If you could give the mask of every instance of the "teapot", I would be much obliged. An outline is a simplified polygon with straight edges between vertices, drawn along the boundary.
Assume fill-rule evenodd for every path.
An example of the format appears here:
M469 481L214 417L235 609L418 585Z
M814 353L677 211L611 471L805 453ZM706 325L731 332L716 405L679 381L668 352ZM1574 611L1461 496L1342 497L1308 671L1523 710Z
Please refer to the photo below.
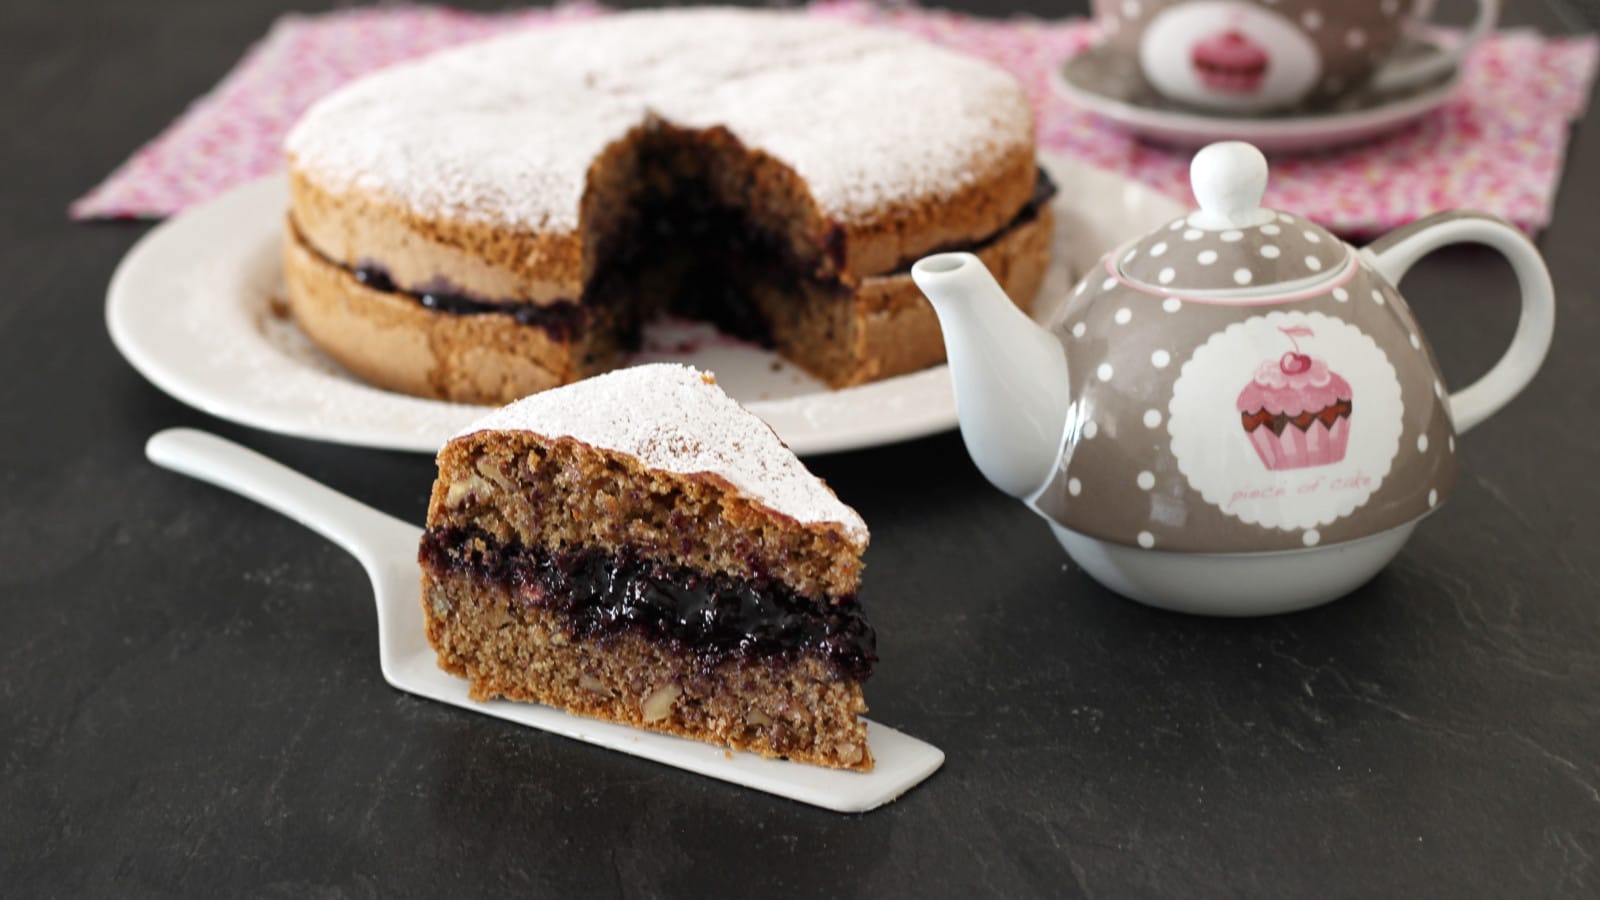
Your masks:
M1230 141L1205 148L1192 160L1191 181L1200 209L1106 255L1040 325L1019 310L973 253L941 253L918 260L911 275L935 308L944 335L963 441L982 474L1044 517L1071 558L1101 584L1135 601L1180 612L1236 616L1284 613L1329 602L1364 584L1393 559L1419 523L1446 502L1457 481L1457 437L1496 413L1526 386L1541 366L1553 337L1555 292L1540 253L1521 232L1498 218L1471 212L1437 213L1357 250L1306 218L1262 207L1269 167L1259 149ZM1522 292L1521 315L1508 351L1480 381L1448 393L1430 346L1395 285L1422 256L1455 242L1485 244L1510 260Z

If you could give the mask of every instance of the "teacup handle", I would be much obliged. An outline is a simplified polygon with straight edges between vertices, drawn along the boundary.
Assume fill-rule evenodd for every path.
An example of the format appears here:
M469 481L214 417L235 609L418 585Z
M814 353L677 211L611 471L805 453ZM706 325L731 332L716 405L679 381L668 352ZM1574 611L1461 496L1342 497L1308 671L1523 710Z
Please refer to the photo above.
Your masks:
M1522 306L1517 328L1510 347L1497 364L1475 383L1450 395L1449 405L1456 430L1462 434L1496 413L1526 387L1540 368L1552 343L1555 313L1554 288L1544 260L1534 245L1522 232L1500 218L1473 212L1442 212L1388 234L1360 251L1370 264L1387 282L1397 285L1408 270L1423 257L1444 246L1461 243L1480 243L1503 254L1511 264L1522 291Z
M1373 80L1373 87L1381 91L1393 91L1432 80L1463 64L1466 54L1493 30L1498 21L1503 0L1477 0L1478 14L1473 24L1454 47L1419 59L1392 62L1378 71Z

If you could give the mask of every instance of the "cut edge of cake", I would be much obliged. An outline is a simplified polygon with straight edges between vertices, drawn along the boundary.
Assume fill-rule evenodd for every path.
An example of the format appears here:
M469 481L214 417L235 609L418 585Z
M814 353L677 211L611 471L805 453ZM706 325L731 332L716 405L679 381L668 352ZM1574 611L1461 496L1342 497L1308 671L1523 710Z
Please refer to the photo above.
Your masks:
M540 702L584 715L773 756L840 768L870 770L861 686L875 660L875 636L856 598L868 533L864 522L801 464L766 424L721 392L710 375L684 365L660 364L625 369L534 396L492 413L443 447L420 554L426 627L442 668L469 679L471 696Z

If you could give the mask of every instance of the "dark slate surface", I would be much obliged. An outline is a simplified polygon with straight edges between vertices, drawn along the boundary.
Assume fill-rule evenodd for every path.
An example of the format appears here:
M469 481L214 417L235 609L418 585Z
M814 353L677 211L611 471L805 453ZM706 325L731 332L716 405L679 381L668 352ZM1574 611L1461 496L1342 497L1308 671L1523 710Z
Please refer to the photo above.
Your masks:
M1596 486L1600 256L1600 129L1579 125L1554 227L1541 239L1561 294L1559 333L1548 368L1522 400L1462 441L1462 490L1382 577L1352 597L1319 611L1264 621L1211 621L1152 612L1110 596L1069 565L1039 520L980 481L955 435L817 460L814 465L874 527L865 600L880 629L883 662L869 689L875 716L946 748L946 768L896 805L860 818L829 814L401 695L380 680L370 597L359 566L317 536L248 502L148 466L141 444L162 426L197 425L240 440L384 510L418 520L434 473L427 458L320 445L232 427L177 404L146 383L112 350L101 323L104 288L114 265L145 227L69 224L64 206L216 81L280 11L273 2L74 3L10 0L0 32L0 108L4 113L0 233L0 425L0 895L231 896L655 895L1594 896L1600 879L1600 499ZM1508 269L1483 252L1436 256L1405 284L1454 384L1464 384L1495 359L1515 319ZM1593 4L1516 2L1509 19L1559 32L1583 26ZM986 8L1059 14L1083 5L1014 0Z

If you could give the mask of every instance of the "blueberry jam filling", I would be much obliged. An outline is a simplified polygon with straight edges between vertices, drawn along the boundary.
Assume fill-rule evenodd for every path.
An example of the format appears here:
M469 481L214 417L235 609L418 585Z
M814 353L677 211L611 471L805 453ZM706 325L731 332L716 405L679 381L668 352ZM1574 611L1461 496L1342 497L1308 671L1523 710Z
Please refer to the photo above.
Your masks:
M627 287L663 247L671 249L669 255L693 261L677 282L683 289L665 305L682 315L709 321L731 335L762 344L770 343L766 322L744 299L745 269L779 268L797 272L805 267L791 258L780 243L748 226L740 211L705 202L705 192L692 190L642 199L634 218L648 224L644 233L627 233L614 238L607 253L613 278L598 278L584 290L585 300L560 299L549 303L491 300L473 296L444 283L414 289L398 286L382 266L368 260L352 267L323 256L324 260L351 273L358 282L374 290L412 298L427 309L450 315L507 314L520 324L540 328L558 342L583 333L591 318L587 311L609 298L619 300L632 293ZM988 238L940 247L928 252L982 251L1014 229L1033 221L1059 190L1044 169L1039 168L1032 196L1006 226ZM834 226L824 238L822 250L836 270L844 268L847 252L844 229ZM640 316L634 314L621 323L621 346L637 348ZM915 259L904 259L895 268L907 272ZM813 275L795 275L799 278L828 281ZM302 236L300 244L312 247Z
M861 682L867 678L876 659L874 630L863 618L854 596L833 602L805 597L770 579L710 575L628 554L619 556L600 550L558 551L500 543L486 533L469 528L428 529L423 538L418 560L433 573L466 573L485 584L505 589L524 606L555 611L566 617L571 637L598 638L630 631L658 641L664 641L710 665L731 659L758 660L793 659L803 655L818 655L841 673Z
M400 294L411 297L427 309L453 315L508 314L520 324L544 329L555 340L566 340L581 329L585 320L584 308L578 302L563 300L542 304L523 302L495 303L476 298L443 284L427 286L420 290L405 290L398 288L386 271L375 263L365 262L348 270L359 283L379 292Z

